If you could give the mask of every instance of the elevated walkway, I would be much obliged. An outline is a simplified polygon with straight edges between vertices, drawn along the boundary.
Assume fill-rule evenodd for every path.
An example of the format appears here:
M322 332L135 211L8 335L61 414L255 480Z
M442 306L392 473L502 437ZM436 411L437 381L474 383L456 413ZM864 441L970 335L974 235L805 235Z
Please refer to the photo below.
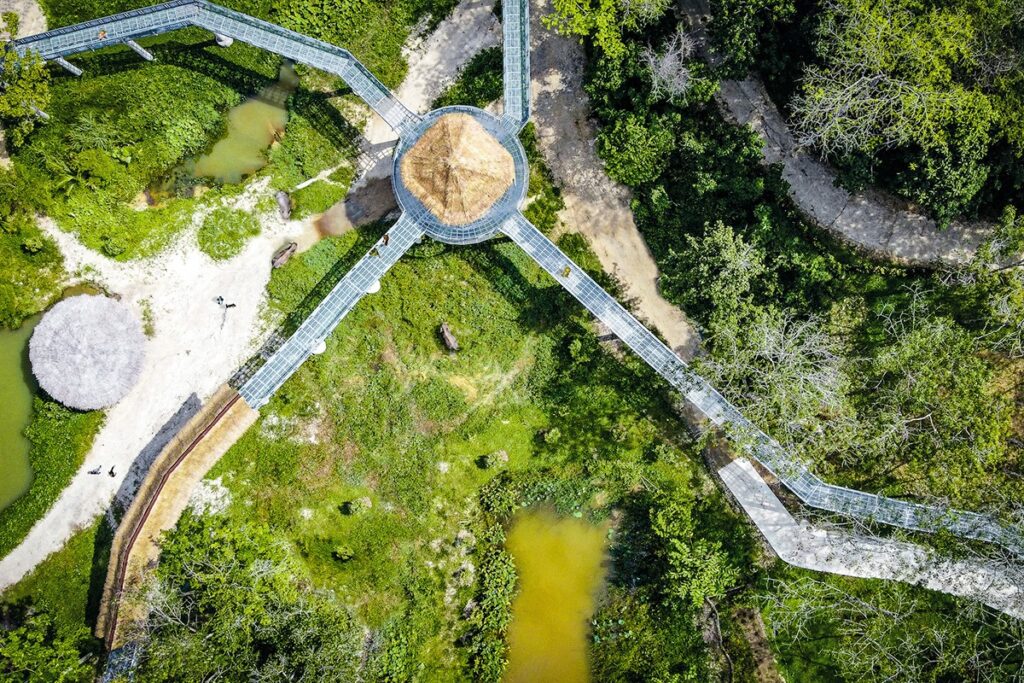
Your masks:
M313 352L315 347L328 337L341 320L402 255L423 236L424 230L404 215L343 278L305 320L291 337L244 383L239 392L246 403L254 409L261 407Z
M804 503L812 507L861 519L908 529L928 532L947 531L959 536L999 544L1018 554L1024 554L1024 545L1018 532L985 515L907 502L825 483L769 436L754 425L704 379L695 373L665 345L538 230L520 215L515 215L504 224L503 231L638 355L719 427L723 427L741 450L755 459L771 472Z
M204 0L175 0L168 2L45 32L14 41L14 45L20 54L32 51L78 75L82 71L67 61L69 55L124 44L129 46L138 39L193 26L273 52L293 61L337 75L362 99L393 128L400 133L420 118L411 112L363 65L347 50Z

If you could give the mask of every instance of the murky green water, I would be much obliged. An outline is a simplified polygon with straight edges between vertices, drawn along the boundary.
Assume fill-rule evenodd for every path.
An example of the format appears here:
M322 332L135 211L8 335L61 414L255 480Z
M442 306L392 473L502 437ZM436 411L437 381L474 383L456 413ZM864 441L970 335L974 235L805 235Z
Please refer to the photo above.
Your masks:
M38 316L27 321L17 330L0 329L0 509L7 506L27 489L32 479L32 471L28 460L29 443L22 433L29 421L31 414L34 383L29 367L27 347L32 330L38 320Z
M513 604L513 617L509 630L509 662L504 681L508 683L542 682L583 683L589 681L588 649L589 620L594 611L596 599L605 578L605 551L606 529L577 519L560 517L546 509L520 514L509 533L506 545L514 559L519 579L519 592Z
M278 82L262 91L258 96L249 99L228 112L227 133L208 153L196 160L193 174L197 177L208 177L222 183L237 183L244 177L263 167L267 162L266 152L271 143L283 133L288 117L285 105L288 96L298 86L298 77L290 65L281 66Z

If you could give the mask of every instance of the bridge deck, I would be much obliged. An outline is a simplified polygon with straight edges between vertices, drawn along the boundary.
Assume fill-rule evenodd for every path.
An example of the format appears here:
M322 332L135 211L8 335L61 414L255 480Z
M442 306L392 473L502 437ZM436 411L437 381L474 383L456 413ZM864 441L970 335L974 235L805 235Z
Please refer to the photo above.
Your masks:
M373 283L381 278L424 233L417 224L403 216L388 232L386 238L382 237L338 283L289 339L276 351L272 357L245 382L238 392L250 407L258 408L266 403L277 389L292 375L311 354L315 345L328 337L344 317L366 293Z
M504 112L503 119L510 130L517 131L523 127L530 117L530 42L529 19L529 0L504 0L502 7L504 94Z
M617 336L718 426L725 427L743 449L770 471L808 506L902 528L931 532L946 530L961 536L1000 544L1015 552L1024 554L1024 548L1018 535L987 516L975 513L913 503L828 484L821 480L771 438L748 420L726 399L705 380L694 372L651 332L605 291L555 245L521 215L516 215L504 223L503 231L594 315L608 326Z
M348 51L259 19L201 0L174 0L168 2L45 32L15 41L16 49L22 53L32 50L48 61L56 61L78 53L117 45L190 26L195 26L273 52L293 61L337 75L399 134L420 117L410 111L363 65Z

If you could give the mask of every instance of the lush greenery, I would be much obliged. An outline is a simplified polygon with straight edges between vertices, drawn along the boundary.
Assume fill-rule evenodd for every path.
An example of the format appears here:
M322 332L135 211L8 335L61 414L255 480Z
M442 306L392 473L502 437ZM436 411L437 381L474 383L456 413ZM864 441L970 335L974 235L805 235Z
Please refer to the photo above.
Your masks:
M197 233L198 244L201 250L215 260L229 259L241 252L249 238L259 234L260 226L258 217L250 211L220 207L207 215Z
M301 681L352 680L359 665L358 652L363 640L347 609L328 592L314 591L300 581L285 551L264 528L248 525L233 529L224 518L195 515L188 511L162 542L161 560L152 583L146 587L144 598L152 608L144 629L147 643L139 666L131 678L148 681L205 680L220 677L229 680L297 680Z
M35 477L25 494L0 511L0 557L7 554L23 540L33 525L50 507L80 467L104 418L103 411L81 412L68 409L46 397L38 396L34 399L32 420L25 432L30 442L29 459Z
M1021 3L1014 0L983 2L946 1L928 5L906 0L802 2L788 0L753 3L719 0L713 4L715 45L726 57L730 75L737 75L757 64L791 112L800 143L818 150L843 168L843 181L855 189L876 182L925 207L943 224L963 214L994 218L1007 203L1019 204L1024 182L1024 38Z
M970 265L935 273L911 271L869 262L808 225L792 204L777 167L762 166L759 138L751 131L726 124L708 99L714 87L700 64L682 62L689 76L683 91L658 88L651 55L669 54L678 34L674 19L667 17L643 34L622 32L622 46L609 51L593 28L588 34L591 59L587 88L602 126L598 148L609 174L632 187L634 215L661 268L661 289L702 328L708 354L697 362L699 369L743 407L748 416L810 462L825 478L859 488L920 500L935 498L1017 519L1020 511L1023 384L1021 330L1024 317L1024 274L1011 267L1021 250L1024 225L1012 206L1003 212L995 235ZM976 633L968 646L947 647L938 666L930 646L895 648L903 635L925 625L926 618L893 632L893 641L872 653L867 626L857 638L835 637L833 657L890 657L906 672L902 680L920 680L935 673L956 679L1020 671L1019 661L1010 657L1004 670L992 667L1006 647L1006 623L988 613L960 621L951 618L960 607L915 593L915 598L932 606L932 621L951 620L949 631L936 630L936 639L955 631ZM736 4L733 14L743 14L749 25L769 25L792 11L772 3ZM882 669L851 665L828 669L822 680L882 680ZM885 613L891 597L858 584L868 609ZM840 634L855 631L850 612L836 611L830 623ZM806 633L797 629L776 641L791 649ZM794 590L785 597L809 610L813 600ZM738 55L764 47L729 45ZM771 583L762 594L779 596L781 587ZM986 661L970 662L975 649L985 653Z
M92 526L75 534L66 545L39 564L33 572L4 592L0 612L0 674L6 680L20 680L47 683L54 681L92 681L95 675L95 664L100 661L100 642L92 637L91 628L95 621L99 598L105 576L111 534L105 520L99 518Z
M764 599L768 625L779 647L779 664L789 680L837 681L846 680L882 680L908 683L922 681L1006 681L1018 679L1023 663L1021 622L977 604L968 605L903 583L857 580L789 569L767 583L770 591Z

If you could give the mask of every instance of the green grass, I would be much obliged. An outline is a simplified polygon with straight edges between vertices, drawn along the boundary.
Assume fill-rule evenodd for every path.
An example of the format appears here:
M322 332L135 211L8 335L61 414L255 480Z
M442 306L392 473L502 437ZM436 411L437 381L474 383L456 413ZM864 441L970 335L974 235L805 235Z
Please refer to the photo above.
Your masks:
M448 87L433 101L432 108L438 108L456 105L464 105L482 108L501 97L503 90L503 75L502 50L500 46L483 49L469 60L460 72L455 82Z
M472 555L463 557L454 538L461 528L481 535L478 492L502 472L527 473L551 470L553 477L573 483L573 500L601 492L609 502L634 485L654 453L679 452L672 444L687 441L658 382L637 361L624 364L600 349L576 303L509 242L456 251L418 246L383 278L381 291L362 300L327 342L327 352L306 362L261 412L262 417L211 471L232 491L233 501L227 513L239 523L266 523L290 548L314 584L334 591L368 627L382 630L385 653L377 663L399 678L423 662L422 677L451 679L466 675L468 653L456 644L466 627L458 615L475 590L471 575L460 581L456 571L463 561L477 562ZM274 273L270 286L272 304L286 313L299 306L320 279L362 254L377 232L327 239ZM437 335L440 322L449 323L463 350L448 354ZM509 463L492 469L480 467L481 456L504 449ZM348 515L346 503L365 497L373 501L369 511ZM562 489L543 485L523 499L541 502ZM562 246L585 258L585 242L572 239ZM353 558L341 562L332 555L339 546L352 550ZM543 436L557 429L561 439ZM595 506L607 514L608 501Z
M258 217L250 212L222 207L211 212L204 220L198 231L197 237L200 249L215 260L224 260L232 258L242 251L248 239L259 234L260 226Z
M56 500L82 463L105 417L103 411L81 412L68 409L53 401L37 396L34 401L32 421L26 431L31 444L29 454L30 463L35 476L26 493L0 512L0 557L5 556L24 539L35 522L43 516Z
M51 614L58 631L70 637L85 628L91 631L95 621L106 570L112 533L101 515L91 525L75 533L62 548L45 559L31 573L3 592L2 600L10 604L24 600L30 601L36 609Z

